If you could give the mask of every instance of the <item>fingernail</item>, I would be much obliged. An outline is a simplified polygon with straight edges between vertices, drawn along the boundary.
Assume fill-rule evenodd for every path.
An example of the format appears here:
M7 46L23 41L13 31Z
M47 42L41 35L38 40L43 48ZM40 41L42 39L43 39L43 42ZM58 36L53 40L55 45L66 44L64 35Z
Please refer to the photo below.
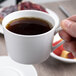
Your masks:
M65 29L65 30L69 28L72 23L70 20L63 20L61 24L62 28Z

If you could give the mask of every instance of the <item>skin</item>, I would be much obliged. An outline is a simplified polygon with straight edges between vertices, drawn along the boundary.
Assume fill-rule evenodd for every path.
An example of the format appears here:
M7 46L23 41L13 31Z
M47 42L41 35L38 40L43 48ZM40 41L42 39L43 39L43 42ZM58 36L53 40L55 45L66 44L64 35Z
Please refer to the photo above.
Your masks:
M64 30L59 31L59 34L64 41L65 39L65 43L63 45L65 50L72 52L75 57L76 57L76 15L73 16L61 21L61 24L60 24L63 29Z

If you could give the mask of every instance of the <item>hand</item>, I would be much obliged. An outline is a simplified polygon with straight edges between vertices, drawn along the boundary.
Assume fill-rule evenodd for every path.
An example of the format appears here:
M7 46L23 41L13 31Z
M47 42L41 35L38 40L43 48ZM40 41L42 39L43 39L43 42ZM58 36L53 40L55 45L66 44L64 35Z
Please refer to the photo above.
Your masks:
M65 39L65 43L63 45L65 50L72 52L75 57L76 57L76 15L74 16L73 16L64 20L61 22L61 27L64 29L60 31L59 34L64 41Z

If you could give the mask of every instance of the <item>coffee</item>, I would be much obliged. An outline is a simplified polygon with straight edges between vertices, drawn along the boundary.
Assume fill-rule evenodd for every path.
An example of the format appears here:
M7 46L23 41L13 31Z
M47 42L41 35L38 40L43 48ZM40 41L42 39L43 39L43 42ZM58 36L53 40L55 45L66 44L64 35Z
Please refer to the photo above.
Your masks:
M27 18L23 17L25 18L19 18L12 21L7 24L6 28L12 32L23 35L36 35L44 33L52 29L52 24L51 24L48 22L42 19L36 18Z

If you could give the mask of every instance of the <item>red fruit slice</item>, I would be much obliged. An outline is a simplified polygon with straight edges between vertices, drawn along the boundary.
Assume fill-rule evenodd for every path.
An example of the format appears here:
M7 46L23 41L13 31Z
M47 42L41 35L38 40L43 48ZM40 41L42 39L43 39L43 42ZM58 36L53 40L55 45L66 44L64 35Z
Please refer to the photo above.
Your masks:
M60 46L52 52L54 53L59 56L60 56L63 50L64 50L63 45ZM58 43L62 41L63 40L58 40L60 41L55 41L57 42L53 43L53 46L57 45Z
M68 53L67 57L70 59L74 59L74 57L72 53L70 53L72 52Z
M32 3L28 1L26 2L20 2L18 5L18 10L35 10L42 11L48 13L44 7L38 4Z

